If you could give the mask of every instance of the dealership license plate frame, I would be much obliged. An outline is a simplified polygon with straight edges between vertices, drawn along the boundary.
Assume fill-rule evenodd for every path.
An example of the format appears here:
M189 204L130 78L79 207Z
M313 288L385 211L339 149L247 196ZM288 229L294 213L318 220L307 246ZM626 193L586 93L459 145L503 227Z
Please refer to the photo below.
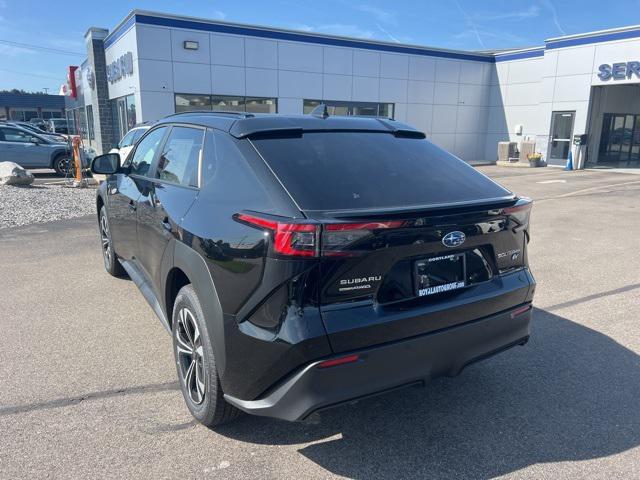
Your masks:
M414 288L415 295L419 297L431 296L460 289L467 286L466 277L466 256L463 251L458 253L454 253L429 257L422 257L415 260L413 264ZM453 262L457 263L457 271L447 272L455 274L441 282L434 278L437 272L436 269L441 266L446 262ZM424 276L431 281L427 284L424 283ZM431 279L428 278L431 274Z

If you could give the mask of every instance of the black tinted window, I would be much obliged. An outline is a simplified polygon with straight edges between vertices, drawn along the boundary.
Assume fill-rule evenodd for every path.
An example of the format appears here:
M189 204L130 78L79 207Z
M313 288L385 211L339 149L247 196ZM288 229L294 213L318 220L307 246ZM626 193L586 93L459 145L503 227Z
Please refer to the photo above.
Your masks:
M185 127L173 127L164 146L158 163L158 167L156 173L157 178L187 186L198 186L199 161L203 143L204 130Z
M166 131L168 127L160 127L150 132L137 146L131 161L131 174L147 175L148 171Z
M309 132L297 138L266 138L254 140L255 145L302 209L312 210L366 209L417 206L476 200L503 196L509 193L467 164L429 142L421 139L399 138L387 133L353 132Z
M263 185L259 178L244 157L242 152L243 142L235 139L228 134L216 130L214 135L208 134L202 168L203 191L200 195L219 208L223 209L230 208L234 213L243 209L255 210L268 213L274 211L274 204L278 201L273 199L268 186ZM252 150L249 144L243 145Z

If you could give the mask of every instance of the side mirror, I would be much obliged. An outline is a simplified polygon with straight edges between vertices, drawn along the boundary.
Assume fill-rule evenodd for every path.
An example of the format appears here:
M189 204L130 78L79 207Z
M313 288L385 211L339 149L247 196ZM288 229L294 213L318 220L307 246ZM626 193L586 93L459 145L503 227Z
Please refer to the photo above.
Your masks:
M119 170L120 166L120 155L117 153L109 153L97 156L92 160L91 165L91 173L110 175L115 173Z

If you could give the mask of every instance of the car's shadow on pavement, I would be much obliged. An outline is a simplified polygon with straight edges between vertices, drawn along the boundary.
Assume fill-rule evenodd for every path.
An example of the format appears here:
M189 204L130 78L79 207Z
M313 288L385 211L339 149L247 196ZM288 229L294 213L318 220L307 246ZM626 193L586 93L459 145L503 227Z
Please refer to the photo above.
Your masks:
M586 460L615 454L640 445L640 357L605 335L543 310L535 309L532 338L527 346L513 349L494 358L470 367L458 378L434 380L425 389L417 388L366 400L355 405L324 411L318 423L289 423L250 416L216 431L220 434L251 443L266 444L292 444L316 442L301 448L300 453L334 474L357 479L386 478L488 478L506 474L536 463Z

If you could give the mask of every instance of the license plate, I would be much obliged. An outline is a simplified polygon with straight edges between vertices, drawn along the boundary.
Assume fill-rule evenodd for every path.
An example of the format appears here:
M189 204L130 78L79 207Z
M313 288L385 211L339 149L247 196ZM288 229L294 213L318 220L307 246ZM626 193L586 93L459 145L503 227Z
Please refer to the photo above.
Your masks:
M414 265L416 291L418 296L427 296L459 289L465 287L465 257L464 253L460 253L421 259L416 261Z

